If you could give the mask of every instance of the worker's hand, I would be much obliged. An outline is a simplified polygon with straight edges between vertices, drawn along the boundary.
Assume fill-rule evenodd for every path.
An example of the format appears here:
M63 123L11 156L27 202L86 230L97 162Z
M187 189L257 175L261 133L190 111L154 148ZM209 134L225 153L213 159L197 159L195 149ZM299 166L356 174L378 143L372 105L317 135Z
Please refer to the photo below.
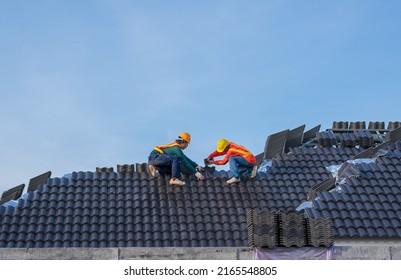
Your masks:
M204 168L200 166L196 166L196 170L199 172L204 171Z
M198 180L204 180L205 178L204 177L200 172L196 172L195 175Z
M213 164L213 159L211 158L206 158L205 160L204 158L205 164Z

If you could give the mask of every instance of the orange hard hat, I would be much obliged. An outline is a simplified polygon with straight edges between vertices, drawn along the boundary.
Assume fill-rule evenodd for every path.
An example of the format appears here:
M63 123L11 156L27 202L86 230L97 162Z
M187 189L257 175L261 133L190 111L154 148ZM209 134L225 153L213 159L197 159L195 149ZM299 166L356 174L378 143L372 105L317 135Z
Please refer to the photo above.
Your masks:
M185 132L184 132L180 134L178 138L183 140L187 142L188 143L190 143L191 139L191 137L189 133Z

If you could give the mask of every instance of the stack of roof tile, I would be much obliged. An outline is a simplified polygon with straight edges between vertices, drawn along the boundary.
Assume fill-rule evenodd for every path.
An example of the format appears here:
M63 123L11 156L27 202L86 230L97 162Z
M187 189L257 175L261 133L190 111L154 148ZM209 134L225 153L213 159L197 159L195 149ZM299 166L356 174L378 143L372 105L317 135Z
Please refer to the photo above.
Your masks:
M3 192L0 201L0 205L12 200L16 200L20 198L22 194L25 187L25 184L22 184L17 186Z
M125 164L123 165L117 165L117 172L120 173L133 173L135 170L135 165Z
M305 226L305 221L303 213L298 213L294 211L288 213L280 211L278 214L278 226L280 235L279 242L281 246L287 247L291 247L295 246L298 247L302 247L306 244L305 235L306 231Z
M322 181L311 187L308 192L307 197L308 200L313 200L318 192L327 191L331 190L330 189L334 188L336 180L335 178L329 178L327 179Z
M266 210L250 210L247 212L248 244L251 247L266 247L270 248L281 247L298 247L309 246L318 247L323 246L330 247L333 243L332 225L330 219L324 218L315 219L305 218L304 213L292 211L287 212L281 211L277 212L273 212Z
M40 185L46 184L51 175L51 171L49 171L30 179L28 187L28 192L33 192L37 190Z
M380 144L376 146L374 146L362 151L358 154L354 156L354 159L368 158L372 158L375 157L378 152L382 149L384 149L390 145L390 141L386 141L386 142Z
M337 135L337 139L340 144L340 146L344 148L345 147L352 147L356 146L357 142L358 142L356 137L354 133L342 133Z
M319 246L329 247L334 244L334 240L332 230L332 223L330 219L326 218L318 218L316 219L305 219L306 223L307 237L307 245L315 247L321 247Z
M340 180L358 176L359 176L361 171L360 168L361 165L356 166L358 165L348 162L344 162L340 167L338 170L338 174L337 176L339 181L342 181ZM325 190L328 191L329 189Z
M110 173L114 172L114 168L112 167L96 167L96 172L101 173Z
M321 125L318 125L312 128L307 131L304 132L302 138L302 143L308 144L308 142L313 141L313 140L316 136L316 135L320 130Z
M391 144L394 143L401 141L401 127L399 127L391 131L385 135L385 140L390 142Z
M373 136L368 130L358 130L354 132L357 141L361 147L366 148L372 147L374 145L374 141Z
M392 121L388 123L388 125L387 129L391 130L401 127L401 122L397 121Z
M371 130L383 130L385 129L385 125L384 122L378 121L370 121L369 124L368 129Z
M349 129L358 130L364 130L366 129L366 125L365 121L358 121L356 122L350 122L350 124Z
M331 147L337 144L337 140L335 134L331 131L324 131L317 133L317 135L318 145L323 148L326 147Z
M248 242L249 247L264 247L273 248L278 246L278 230L276 218L276 214L272 212L265 210L258 211L256 210L249 210L247 213Z
M146 163L136 163L135 166L135 170L138 172L145 172L149 173L148 166L148 164Z
M264 154L264 158L262 159L271 159L284 152L287 136L289 131L288 129L271 135L267 138L265 145Z
M349 123L346 121L334 121L332 126L333 130L339 130L348 129Z

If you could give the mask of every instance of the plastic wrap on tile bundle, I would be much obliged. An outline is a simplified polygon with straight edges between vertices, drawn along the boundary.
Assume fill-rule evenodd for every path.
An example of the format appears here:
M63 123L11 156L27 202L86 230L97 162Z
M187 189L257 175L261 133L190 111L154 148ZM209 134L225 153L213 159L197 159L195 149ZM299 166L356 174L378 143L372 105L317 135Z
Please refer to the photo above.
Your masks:
M340 165L331 165L326 167L326 170L328 170L336 180L337 182L351 175L355 175L359 173L358 166L358 165L363 164L368 164L375 163L375 159L367 158L360 158L362 159L348 160Z
M374 158L359 158L361 159L347 160L348 163L359 165L357 164L367 163L365 164L375 163L376 159Z
M331 260L335 252L335 246L329 247L307 247L295 248L291 247L291 248L286 247L266 248L254 248L254 252L253 250L255 260Z
M307 208L312 208L312 206L313 206L311 201L306 201L302 203L296 208L296 211L301 211Z
M272 161L270 160L265 160L267 159L263 160L258 169L258 172L267 172L268 170L269 169L270 169L272 165Z
M326 170L330 172L334 178L338 179L338 172L341 166L342 165L329 165L331 166L327 166L326 169Z
M8 207L6 206L16 207L18 204L18 200L11 200L9 201L8 201L2 204L1 206Z

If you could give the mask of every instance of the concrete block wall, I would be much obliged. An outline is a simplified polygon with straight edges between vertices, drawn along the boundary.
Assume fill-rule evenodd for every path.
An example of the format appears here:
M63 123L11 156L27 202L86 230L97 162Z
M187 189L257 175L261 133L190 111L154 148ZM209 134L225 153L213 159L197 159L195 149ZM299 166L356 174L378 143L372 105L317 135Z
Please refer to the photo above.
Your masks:
M380 246L374 245L376 246L344 246L336 247L336 251L334 255L333 254L333 259L338 260L401 260L401 246Z
M118 248L25 248L0 248L0 260L118 260Z
M253 254L251 248L220 248L207 247L203 248L121 248L120 255L119 259L126 260L144 260L148 259L165 260L237 260L249 260L253 259Z
M247 247L231 248L216 248L207 247L203 248L29 248L25 249L21 248L0 248L0 260L250 260L254 259L253 250ZM401 246L337 246L333 258L335 260L401 260Z

